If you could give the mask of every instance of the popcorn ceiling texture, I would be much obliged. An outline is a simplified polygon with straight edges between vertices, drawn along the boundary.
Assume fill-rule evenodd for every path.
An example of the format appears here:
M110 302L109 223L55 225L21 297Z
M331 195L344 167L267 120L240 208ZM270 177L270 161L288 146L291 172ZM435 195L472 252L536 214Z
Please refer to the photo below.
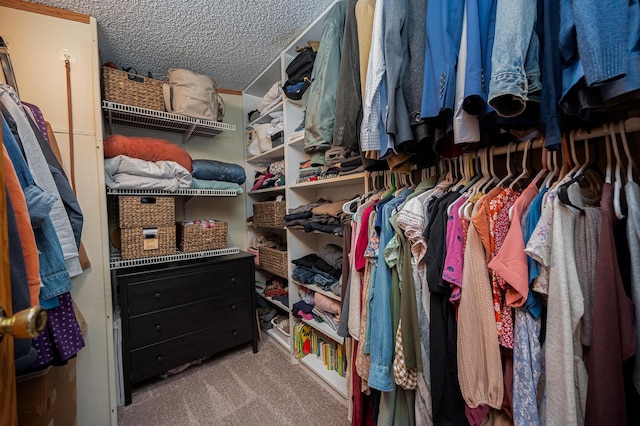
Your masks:
M184 68L213 77L220 88L242 90L270 64L308 25L328 7L332 0L128 0L35 0L34 2L93 16L97 19L100 56L101 62L112 61L120 67L132 67L145 76L150 70L155 78L164 78L170 68Z

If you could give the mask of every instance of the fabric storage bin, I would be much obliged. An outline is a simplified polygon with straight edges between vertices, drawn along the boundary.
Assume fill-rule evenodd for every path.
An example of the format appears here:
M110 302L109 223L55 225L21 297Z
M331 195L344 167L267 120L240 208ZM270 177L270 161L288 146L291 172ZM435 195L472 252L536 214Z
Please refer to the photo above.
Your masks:
M115 103L139 107L154 110L165 111L163 89L163 81L138 75L113 68L104 66L102 69L102 76L104 95L104 99Z
M223 248L227 246L228 223L220 221L207 220L205 221L196 221L177 223L177 235L178 247L182 252L187 253L211 250Z
M155 227L162 227L175 226L175 201L173 196L118 196L118 211L119 215L118 224L120 228L136 228L148 226Z
M124 228L120 229L120 257L125 260L140 258L176 254L176 232L175 223L171 226L165 227L145 228L141 227L135 228Z
M281 277L287 278L288 272L287 251L283 251L272 248L264 247L259 247L259 257L260 267L265 270Z
M275 201L257 202L253 204L253 219L254 225L261 226L284 226L284 217L286 213L286 204L284 200L282 201Z

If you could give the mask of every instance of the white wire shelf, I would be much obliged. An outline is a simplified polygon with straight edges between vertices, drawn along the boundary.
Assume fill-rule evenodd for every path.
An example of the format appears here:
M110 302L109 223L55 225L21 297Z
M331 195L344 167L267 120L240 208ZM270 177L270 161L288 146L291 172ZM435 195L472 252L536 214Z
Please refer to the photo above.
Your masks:
M204 196L227 197L234 197L238 195L236 190L193 189L179 189L175 191L136 189L130 189L108 188L107 186L107 195L157 195L178 196L176 195L185 196Z
M210 120L205 120L177 114L121 104L103 100L102 106L106 114L109 125L116 125L140 128L182 134L184 144L192 136L214 137L224 131L236 131L236 126L232 124Z
M175 254L160 256L127 260L121 259L119 252L113 253L110 258L110 270L132 267L149 265L168 262L210 257L213 257L240 253L239 247L233 247L190 253L184 253L179 251Z

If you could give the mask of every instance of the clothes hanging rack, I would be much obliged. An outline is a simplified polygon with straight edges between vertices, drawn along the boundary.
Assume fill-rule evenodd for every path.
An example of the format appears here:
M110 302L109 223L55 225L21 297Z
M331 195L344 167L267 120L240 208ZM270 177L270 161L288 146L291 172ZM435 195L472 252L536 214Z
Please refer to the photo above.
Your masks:
M610 131L609 127L612 122L608 122L600 126L593 129L579 129L575 132L574 137L574 141L604 137L606 135L610 135ZM640 131L640 117L632 117L624 121L624 131L627 133L636 132ZM620 133L620 129L616 127L616 133Z

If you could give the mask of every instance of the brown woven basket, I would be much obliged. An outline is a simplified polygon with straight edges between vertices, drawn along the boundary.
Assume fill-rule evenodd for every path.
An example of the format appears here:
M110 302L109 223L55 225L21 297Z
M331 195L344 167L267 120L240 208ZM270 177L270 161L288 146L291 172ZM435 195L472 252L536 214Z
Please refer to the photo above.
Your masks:
M177 237L179 249L183 252L187 253L211 250L223 248L227 246L228 223L216 220L214 227L207 228L203 228L201 224L189 224L177 223Z
M266 247L259 247L259 257L260 267L265 270L281 277L286 278L288 273L287 251L283 251Z
M253 204L253 219L254 225L261 226L284 226L284 217L286 213L286 205L285 201L268 201L266 202L257 202Z
M148 257L167 255L176 253L176 230L175 226L157 228L157 235L153 238L146 238L143 232L144 228L141 227L137 228L121 229L120 238L120 252L121 258L125 260Z
M118 196L119 216L118 225L122 228L135 228L148 226L153 227L162 227L175 226L175 204L174 197L170 196Z
M153 110L165 111L163 91L163 81L150 78L119 70L106 66L102 68L102 75L104 94L105 100L121 104L145 108Z

